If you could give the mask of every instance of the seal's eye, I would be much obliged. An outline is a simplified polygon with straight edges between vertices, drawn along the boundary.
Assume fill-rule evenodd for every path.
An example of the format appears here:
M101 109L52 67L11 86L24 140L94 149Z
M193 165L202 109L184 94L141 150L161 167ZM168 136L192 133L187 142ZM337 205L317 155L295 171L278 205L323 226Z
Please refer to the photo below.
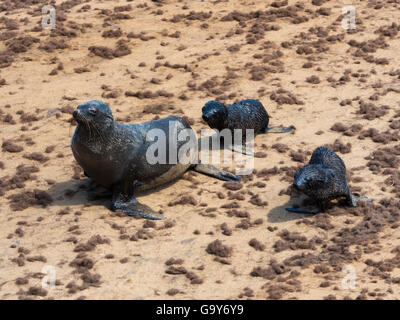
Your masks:
M95 108L89 108L88 112L90 113L88 114L94 115L92 116L96 115L97 111Z

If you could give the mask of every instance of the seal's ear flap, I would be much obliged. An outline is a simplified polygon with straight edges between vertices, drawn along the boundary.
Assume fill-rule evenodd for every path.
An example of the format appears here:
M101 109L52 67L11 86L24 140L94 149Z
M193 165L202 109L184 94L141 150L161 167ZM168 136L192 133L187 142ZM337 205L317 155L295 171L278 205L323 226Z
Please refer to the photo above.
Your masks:
M111 114L106 114L106 117L110 119L111 121L115 121L114 120L112 112Z

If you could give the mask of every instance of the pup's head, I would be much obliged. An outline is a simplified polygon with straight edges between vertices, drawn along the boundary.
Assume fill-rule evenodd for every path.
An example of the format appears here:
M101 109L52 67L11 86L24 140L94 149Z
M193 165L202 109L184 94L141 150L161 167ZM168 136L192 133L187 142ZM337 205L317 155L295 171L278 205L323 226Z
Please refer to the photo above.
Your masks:
M85 128L93 124L95 125L97 129L105 129L113 124L113 117L112 112L108 105L104 102L99 100L90 100L78 106L73 112L73 116L76 121L80 124L82 124Z
M324 190L328 189L333 187L334 183L334 175L331 170L327 169L320 165L308 164L296 172L293 185L297 189L306 194L317 194Z
M227 110L225 105L219 102L215 101L209 101L203 106L202 111L202 117L203 119L211 128L216 129L223 129L223 124L228 114Z

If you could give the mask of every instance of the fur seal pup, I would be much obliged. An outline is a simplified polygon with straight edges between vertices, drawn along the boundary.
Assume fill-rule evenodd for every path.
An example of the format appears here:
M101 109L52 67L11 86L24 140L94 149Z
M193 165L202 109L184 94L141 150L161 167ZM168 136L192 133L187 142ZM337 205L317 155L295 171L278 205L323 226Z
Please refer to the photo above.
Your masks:
M175 160L170 162L169 149L172 143L176 143L177 151L186 141L172 141L169 132L171 121L175 127L178 135L183 129L193 130L183 118L176 116L172 116L148 122L133 124L120 124L114 121L111 109L106 103L98 100L91 100L80 105L72 113L77 122L77 126L71 140L71 146L73 154L77 162L84 170L85 174L98 184L112 191L112 204L111 209L121 211L131 216L138 216L149 219L163 219L163 216L137 201L134 196L134 192L148 189L159 186L177 179L190 169L226 181L230 180L241 181L238 177L210 165L202 164L181 163ZM153 142L147 140L147 133L153 129L161 130L166 135L166 164L150 164L146 157L146 153L149 147Z
M346 180L346 168L342 159L333 151L325 147L317 147L314 151L308 164L303 167L296 172L294 179L293 187L306 195L315 201L319 208L315 212L302 209L286 208L286 211L300 213L317 213L321 211L325 211L328 207L331 200L342 198L346 199L349 206L355 207L358 200L372 201L358 194L351 193Z
M243 142L246 134L246 129L254 129L254 136L263 133L284 133L292 131L295 127L294 126L284 127L268 127L269 121L269 116L266 110L260 101L253 99L246 99L227 106L220 102L216 101L210 101L205 104L202 109L202 118L212 129L216 129L220 131L224 129L229 129L233 135L234 129L241 129Z

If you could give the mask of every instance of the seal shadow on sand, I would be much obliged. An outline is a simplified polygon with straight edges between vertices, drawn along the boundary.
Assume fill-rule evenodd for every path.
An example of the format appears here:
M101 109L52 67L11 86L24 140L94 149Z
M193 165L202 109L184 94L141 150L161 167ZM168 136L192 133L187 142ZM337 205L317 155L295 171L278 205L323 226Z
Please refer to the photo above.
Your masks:
M284 209L288 208L292 208L296 206L300 206L304 199L308 199L308 197L294 192L290 197L290 199L285 203L270 210L267 214L267 221L271 223L277 223L295 220L307 217L313 216L315 214L305 213L299 213L289 212Z
M51 186L47 191L53 199L53 202L49 206L66 206L89 205L103 205L107 210L112 211L110 210L112 199L112 191L98 185L89 178L83 178L79 180L70 180L57 183ZM142 196L161 191L175 184L180 179L176 179L161 186L150 189L145 191L135 192L135 195L138 199Z

